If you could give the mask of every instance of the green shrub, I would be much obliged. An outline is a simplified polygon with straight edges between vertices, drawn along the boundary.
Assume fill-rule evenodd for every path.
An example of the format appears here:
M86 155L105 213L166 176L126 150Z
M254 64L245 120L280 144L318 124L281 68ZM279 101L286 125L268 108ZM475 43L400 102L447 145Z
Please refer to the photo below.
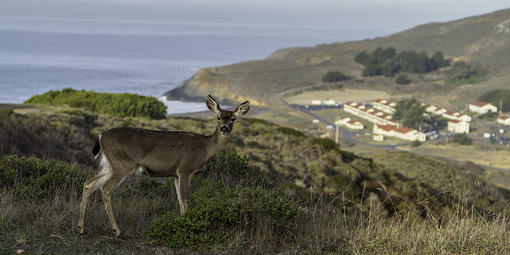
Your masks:
M340 151L339 146L337 143L330 139L326 138L314 138L312 141L313 144L315 144L319 145L325 149L327 151Z
M35 199L47 198L58 192L67 196L81 190L83 184L88 176L84 171L75 165L71 165L62 161L47 159L40 159L34 156L29 157L25 157L14 155L4 155L0 160L0 186L6 187L14 192L18 198Z
M247 233L265 228L276 236L291 230L295 227L297 212L297 205L292 201L284 197L277 191L258 188L232 188L222 192L193 194L191 200L193 204L185 214L179 216L172 212L167 213L154 222L149 228L147 232L150 237L170 247L194 247L220 241L230 237L242 235L231 230Z
M407 75L401 74L399 74L396 78L396 83L402 85L406 85L410 83L412 81L408 79Z
M341 72L337 71L329 71L322 77L322 81L325 82L337 82L349 80L351 79L350 77L346 75Z
M66 105L77 108L84 108L93 112L109 114L119 117L147 117L155 119L164 119L166 115L166 106L154 97L150 97L133 94L121 93L123 94L101 93L82 90L80 91L67 88L60 91L55 91L51 90L43 94L34 96L25 101L25 103L40 104Z
M206 171L204 174L206 177L223 186L228 186L233 187L241 184L247 186L260 186L262 185L267 186L271 184L271 181L266 174L262 173L259 167L249 164L249 157L240 155L233 149L225 149L209 161L206 166Z
M292 128L283 127L279 127L278 129L277 127L277 131L283 134L290 136L299 137L303 137L305 136L303 132L297 130Z
M10 116L14 114L14 111L12 109L8 108L4 108L0 109L0 119L6 119L10 117Z
M488 74L487 70L480 67L476 67L466 63L462 61L459 61L454 63L450 70L446 71L447 82L457 85L461 85L473 83L477 83L485 80Z
M417 147L421 145L422 143L420 141L416 140L414 141L412 141L411 144L412 147Z
M468 145L472 144L472 140L465 134L455 134L452 139L452 142L455 143L462 145Z

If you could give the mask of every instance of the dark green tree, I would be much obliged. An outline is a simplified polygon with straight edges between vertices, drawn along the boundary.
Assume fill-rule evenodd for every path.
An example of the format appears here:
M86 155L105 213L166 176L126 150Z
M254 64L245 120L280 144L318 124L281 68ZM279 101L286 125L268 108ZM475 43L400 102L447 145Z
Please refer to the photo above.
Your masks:
M351 78L341 72L337 71L329 71L322 77L322 81L325 82L336 82L350 80Z
M409 80L407 75L403 74L399 74L396 78L395 82L402 85L406 85L410 83L412 81L410 80Z

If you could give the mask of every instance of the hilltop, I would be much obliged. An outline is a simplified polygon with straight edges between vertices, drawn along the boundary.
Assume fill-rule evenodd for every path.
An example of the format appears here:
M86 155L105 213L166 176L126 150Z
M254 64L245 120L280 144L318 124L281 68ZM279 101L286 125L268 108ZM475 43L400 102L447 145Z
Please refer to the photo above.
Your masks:
M359 88L386 91L394 95L424 97L435 103L448 107L459 108L464 106L466 100L472 100L487 90L504 87L504 81L508 78L506 73L510 68L510 8L488 14L442 23L431 23L415 27L389 36L359 41L318 45L314 47L291 48L278 50L263 60L244 62L227 66L203 68L181 86L166 93L167 98L194 100L214 92L220 99L235 102L248 99L256 104L264 106L273 106L279 103L278 95L293 90L318 86L324 89L329 84L321 84L321 78L327 71L338 70L355 79L341 83L345 88ZM398 51L411 50L432 54L437 51L443 52L446 57L455 61L462 60L477 66L481 66L490 71L490 79L474 86L466 86L455 88L443 88L437 79L438 73L418 77L415 82L406 87L396 86L392 80L382 77L374 77L366 78L361 76L363 66L354 61L354 57L361 52L373 50L378 47L395 47Z

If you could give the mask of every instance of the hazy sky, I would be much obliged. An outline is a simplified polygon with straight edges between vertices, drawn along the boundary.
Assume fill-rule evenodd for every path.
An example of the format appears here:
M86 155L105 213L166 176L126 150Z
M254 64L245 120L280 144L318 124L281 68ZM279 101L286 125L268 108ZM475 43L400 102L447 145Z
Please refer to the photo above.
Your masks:
M397 31L433 21L446 21L489 12L510 7L510 2L506 0L355 0L346 1L342 0L194 0L177 1L173 0L20 0L0 0L0 17L53 18L104 19L139 20L157 20L191 22L204 22L258 24L264 24L282 26L297 26L328 27L348 29L378 29L390 31Z

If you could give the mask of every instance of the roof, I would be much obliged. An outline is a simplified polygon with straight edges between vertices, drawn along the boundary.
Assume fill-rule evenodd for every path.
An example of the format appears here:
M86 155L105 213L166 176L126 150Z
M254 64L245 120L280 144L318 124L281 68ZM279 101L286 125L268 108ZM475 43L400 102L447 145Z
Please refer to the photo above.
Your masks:
M384 129L382 130L388 131L397 130L396 126L392 125L384 125L376 124L379 129Z
M500 119L505 120L510 118L509 116L499 116L498 119Z
M444 113L445 115L456 116L455 114L456 113L448 110Z
M461 121L457 120L450 120L447 122L458 123Z
M470 104L473 105L481 107L486 105L490 103L488 103L480 101L476 101Z
M405 134L416 130L410 128L404 127L402 127L397 129L394 131Z
M349 120L348 123L351 124L362 124L360 122L353 120Z

